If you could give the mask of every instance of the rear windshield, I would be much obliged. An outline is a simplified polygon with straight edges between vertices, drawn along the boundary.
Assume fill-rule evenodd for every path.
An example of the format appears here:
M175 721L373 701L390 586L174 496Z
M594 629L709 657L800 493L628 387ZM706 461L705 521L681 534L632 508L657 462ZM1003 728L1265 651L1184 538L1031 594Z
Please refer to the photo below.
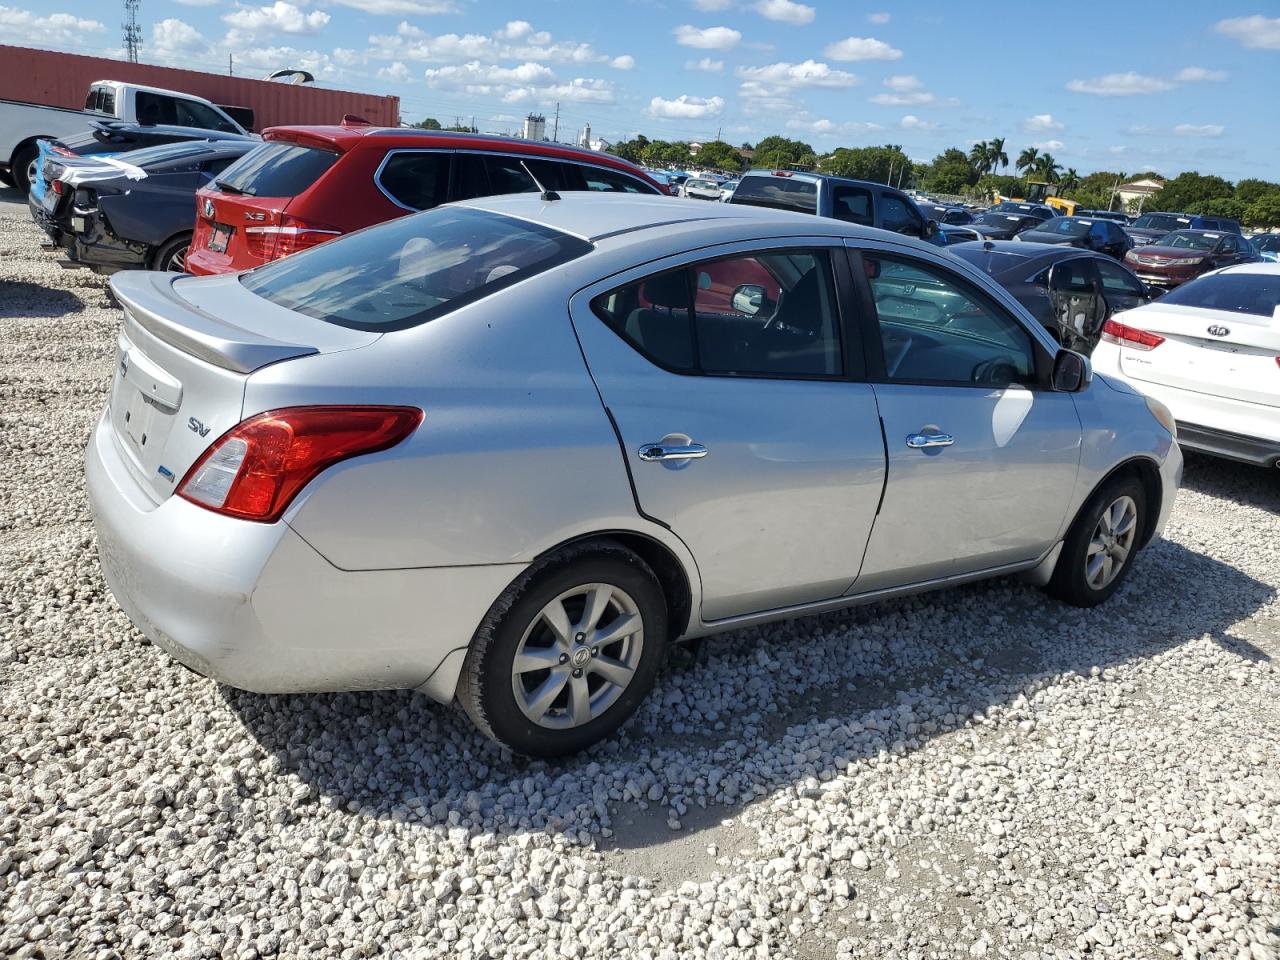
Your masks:
M278 142L264 144L256 148L226 169L216 182L222 189L254 196L276 198L294 197L308 189L337 161L339 154L335 151Z
M188 141L133 150L119 155L120 160L144 169L162 163L170 163L199 156L210 152L210 148L206 143L198 141Z
M749 176L740 180L731 202L813 214L817 213L817 184L813 181L791 177L775 176Z
M984 244L976 243L972 246L958 246L954 248L948 248L950 253L965 260L979 269L994 277L1025 261L1026 257L1019 254L992 250L988 250Z
M1258 250L1267 252L1280 251L1280 234L1269 236L1252 238L1251 242Z
M1132 223L1133 228L1146 229L1174 230L1187 227L1191 224L1190 218L1167 214L1148 214L1140 217Z
M442 207L401 218L312 248L244 274L241 281L248 290L274 303L321 320L356 329L382 331L397 330L423 323L527 278L579 257L593 248L587 242L540 225L474 209Z
M1087 235L1092 225L1089 221L1070 218L1053 218L1036 228L1036 232L1048 234L1054 234L1075 237L1082 237Z
M1251 273L1226 273L1202 277L1175 288L1158 300L1160 305L1170 304L1249 314L1271 318L1280 302L1280 276L1273 274Z

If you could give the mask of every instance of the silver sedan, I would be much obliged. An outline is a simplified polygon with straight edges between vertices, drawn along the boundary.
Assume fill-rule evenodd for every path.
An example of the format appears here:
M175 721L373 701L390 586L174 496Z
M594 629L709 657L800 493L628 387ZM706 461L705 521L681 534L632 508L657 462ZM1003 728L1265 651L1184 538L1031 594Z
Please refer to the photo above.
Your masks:
M1121 586L1139 550L1160 533L1173 504L1182 463L1169 411L1119 382L1093 376L1086 358L1058 349L1040 325L986 276L925 243L844 223L754 207L628 196L518 196L456 204L387 223L239 275L200 279L135 271L111 281L124 313L110 401L88 444L86 469L104 575L121 605L146 636L183 663L226 684L264 693L414 687L445 703L457 699L484 733L525 754L548 756L577 750L615 731L651 688L669 642L1014 572L1069 604L1096 605Z

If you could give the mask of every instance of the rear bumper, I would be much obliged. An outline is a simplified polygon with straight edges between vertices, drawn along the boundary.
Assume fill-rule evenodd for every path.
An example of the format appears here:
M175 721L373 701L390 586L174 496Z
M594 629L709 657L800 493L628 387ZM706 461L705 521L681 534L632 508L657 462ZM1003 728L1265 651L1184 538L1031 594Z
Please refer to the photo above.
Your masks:
M261 693L312 692L418 687L440 700L451 700L462 663L461 654L493 601L523 568L524 564L348 572L333 566L284 522L259 524L222 517L173 495L158 506L148 499L127 469L105 417L96 426L86 451L86 477L104 578L126 615L153 643L196 672L235 687Z
M1224 458L1266 467L1280 466L1280 441L1255 438L1210 427L1179 421L1178 426L1180 444L1192 450Z
M51 216L44 209L40 203L31 192L28 196L28 208L33 221L56 243L60 243L62 238L62 232L59 226Z
M79 227L62 233L59 241L72 261L90 266L95 272L107 274L126 269L147 269L150 258L150 248L144 244L127 242L112 235L106 228L101 214L94 212L78 213L74 212L70 222L75 225L80 221Z

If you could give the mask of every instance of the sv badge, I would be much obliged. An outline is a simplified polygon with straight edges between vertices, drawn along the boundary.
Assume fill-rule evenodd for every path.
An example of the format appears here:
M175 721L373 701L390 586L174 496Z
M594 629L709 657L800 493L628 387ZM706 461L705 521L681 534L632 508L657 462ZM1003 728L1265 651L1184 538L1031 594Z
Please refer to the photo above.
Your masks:
M206 436L210 431L211 427L204 424L193 416L188 421L188 428L202 437Z

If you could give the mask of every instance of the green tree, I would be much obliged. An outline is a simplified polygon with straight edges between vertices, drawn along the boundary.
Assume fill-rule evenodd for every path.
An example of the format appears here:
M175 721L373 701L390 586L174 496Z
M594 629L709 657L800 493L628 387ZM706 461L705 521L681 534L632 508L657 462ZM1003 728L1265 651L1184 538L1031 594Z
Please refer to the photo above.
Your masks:
M813 167L817 165L817 157L812 147L804 142L775 135L760 140L755 147L754 166L772 169L785 169L792 166Z
M910 161L898 144L855 148L845 147L838 148L820 161L819 168L822 172L842 176L885 183L889 182L891 175L895 185L900 177L903 183L911 182Z
M1065 193L1073 189L1079 184L1080 180L1078 172L1073 168L1067 168L1058 178L1057 183L1059 190Z
M1060 172L1059 165L1051 154L1045 153L1039 156L1028 172L1040 181L1052 184L1056 182Z
M965 193L979 182L980 173L966 154L958 148L952 147L937 155L931 163L921 186L926 190L931 192L956 195Z
M1271 194L1280 194L1280 183L1251 178L1241 179L1236 183L1234 193L1235 198L1249 204Z
M1040 157L1039 150L1034 147L1026 147L1019 155L1015 164L1015 169L1021 172L1027 172L1033 169L1038 162Z
M1234 189L1231 183L1218 176L1201 174L1194 171L1188 171L1167 182L1161 190L1147 201L1144 210L1185 212L1196 214L1208 212L1208 205L1215 200L1233 198Z
M1004 197L1025 196L1026 188L1025 181L1015 176L991 174L984 174L977 182L975 192L982 197L992 198L997 194Z
M977 142L971 147L968 158L973 167L981 173L990 173L992 168L990 150L990 145L987 140Z
M1263 194L1249 204L1245 211L1242 222L1249 227L1258 228L1271 228L1280 226L1280 191Z
M649 142L645 147L642 154L644 162L652 166L661 167L682 167L689 164L691 158L689 152L687 143L655 140Z
M738 149L723 141L713 141L703 144L696 156L697 164L715 169L735 172L742 169L743 161Z
M988 144L987 155L988 165L986 169L986 173L993 173L998 166L1002 169L1009 167L1009 158L1004 149L1006 138L993 138Z
M642 133L631 140L621 141L612 145L608 151L621 158L637 164L644 162L644 152L650 141Z
M434 130L442 130L442 125L438 120L432 117L428 117L411 126L419 129Z

